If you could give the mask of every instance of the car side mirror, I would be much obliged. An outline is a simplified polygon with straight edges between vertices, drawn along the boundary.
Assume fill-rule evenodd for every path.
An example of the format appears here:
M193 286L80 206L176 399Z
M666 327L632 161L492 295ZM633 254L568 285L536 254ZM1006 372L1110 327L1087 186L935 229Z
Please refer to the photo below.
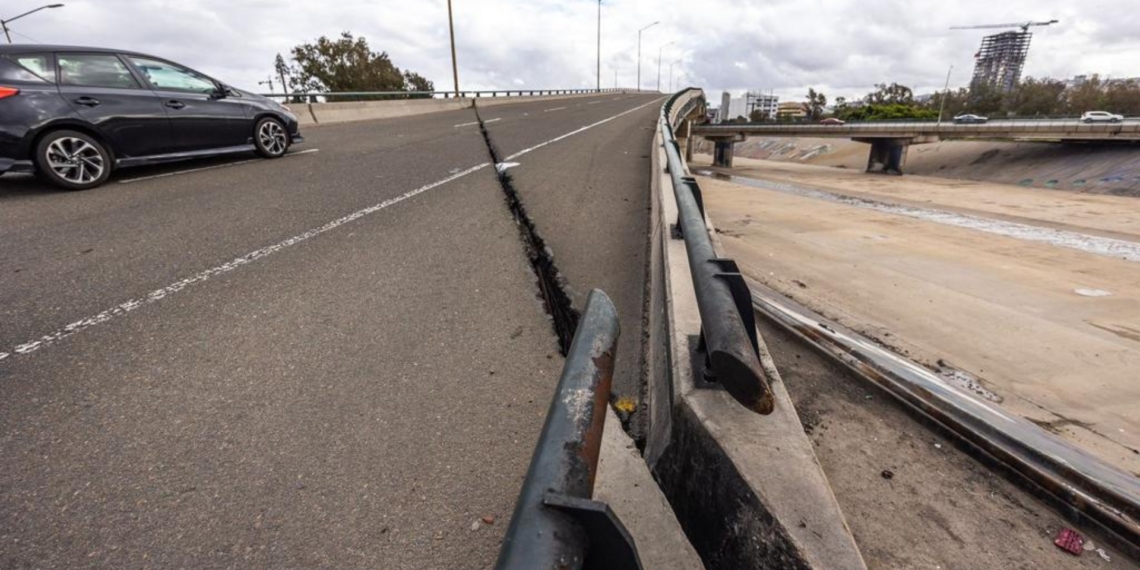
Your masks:
M227 90L224 86L216 85L214 90L210 94L210 98L216 100L225 98L227 95Z

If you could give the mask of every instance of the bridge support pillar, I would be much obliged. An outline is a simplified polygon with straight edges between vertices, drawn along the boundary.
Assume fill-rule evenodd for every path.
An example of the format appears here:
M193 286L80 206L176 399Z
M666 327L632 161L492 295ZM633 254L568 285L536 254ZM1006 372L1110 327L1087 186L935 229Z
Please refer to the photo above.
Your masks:
M714 143L714 155L713 166L717 167L732 168L734 149L734 144L745 140L744 134L734 134L730 136L704 137Z
M860 142L866 142L871 145L866 172L871 173L880 173L901 175L908 148L911 143L910 139L901 139L877 138L875 139L854 139Z

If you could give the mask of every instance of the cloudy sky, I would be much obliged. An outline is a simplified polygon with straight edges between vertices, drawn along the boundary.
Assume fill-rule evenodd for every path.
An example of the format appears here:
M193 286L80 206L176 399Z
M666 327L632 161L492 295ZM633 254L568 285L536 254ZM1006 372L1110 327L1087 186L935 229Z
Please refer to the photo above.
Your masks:
M1066 78L1087 72L1116 77L1140 77L1140 10L1125 9L1122 0L753 0L602 0L602 85L627 87L636 85L638 28L660 21L642 34L642 86L656 89L658 53L664 43L662 88L667 89L669 66L673 61L675 80L714 91L772 90L784 97L802 97L809 85L829 95L860 96L876 83L898 81L922 93L940 89L952 64L951 86L966 86L982 35L998 30L948 30L948 26L1056 19L1060 24L1036 29L1026 69L1027 75ZM438 90L451 88L446 0L193 0L64 0L65 8L43 11L11 24L17 42L107 46L143 51L178 61L244 88L265 90L256 84L272 72L273 57L302 42L348 30L367 38L375 51L387 51L398 66L416 71L433 80ZM596 0L453 0L462 89L574 88L595 86ZM0 19L41 5L45 0L3 0Z

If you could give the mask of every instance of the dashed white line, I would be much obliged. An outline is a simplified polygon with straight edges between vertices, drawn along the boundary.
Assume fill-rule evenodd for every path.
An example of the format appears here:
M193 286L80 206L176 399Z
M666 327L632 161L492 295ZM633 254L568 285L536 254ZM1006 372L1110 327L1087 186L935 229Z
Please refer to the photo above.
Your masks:
M265 159L259 158L250 159L198 168L170 172L154 175L119 180L119 184L127 184L142 181L175 176L228 167L255 162L263 161ZM320 149L316 148L289 153L281 158L286 158L294 156L319 152Z
M597 104L603 102L599 100L600 101L593 101L586 104L588 105L592 105Z
M479 124L478 120L473 122L470 122L459 124L454 125L454 128L466 127L469 126L477 125ZM484 120L484 124L495 122L501 120L501 118L494 118L492 119Z
M203 271L151 292L144 297L130 299L95 315L71 323L58 330L35 339L15 346L10 352L0 352L0 361L16 356L21 356L29 354L79 332L99 324L105 323L142 307L155 303L188 287L227 273L331 230L473 173L489 166L491 162L485 162L455 173L447 177L371 206L359 210L287 239L251 252L222 264ZM506 163L513 159L545 146L565 139L638 110L661 100L658 99L570 132L507 157L500 168L508 168L515 165ZM318 149L312 149L305 152L313 152Z
M652 101L583 127L542 143L515 153L503 159L504 163L510 161L535 150L577 134L643 108L649 105L659 102L660 98Z
M550 112L562 110L566 109L568 107L562 106L564 107L560 107L548 109L547 109L542 112Z
M95 315L69 324L61 329L31 341L15 346L11 353L17 355L25 355L95 325L103 323L142 307L156 302L189 286L229 272L333 229L384 209L422 193L490 166L488 161L458 172L447 177L347 215L274 244L248 253L223 264L205 270L167 286L153 291L144 297L131 299ZM0 361L12 355L0 352Z

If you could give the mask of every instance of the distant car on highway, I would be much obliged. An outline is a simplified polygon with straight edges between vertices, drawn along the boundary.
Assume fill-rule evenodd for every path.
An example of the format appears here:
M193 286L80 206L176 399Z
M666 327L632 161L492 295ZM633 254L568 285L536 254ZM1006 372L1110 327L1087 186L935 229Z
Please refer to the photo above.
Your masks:
M846 121L833 117L825 119L819 122L822 125L844 125Z
M253 151L267 158L282 157L293 143L303 142L296 117L286 107L274 101L228 85L189 68L160 58L128 51L97 48L40 45L0 45L0 172L32 171L45 180L65 189L82 190L102 185L116 168L129 166Z
M1083 114L1080 119L1083 123L1104 122L1115 123L1124 121L1124 116L1101 111L1088 111Z
M988 117L972 114L964 114L953 117L953 121L957 124L976 124L985 123L988 121Z

